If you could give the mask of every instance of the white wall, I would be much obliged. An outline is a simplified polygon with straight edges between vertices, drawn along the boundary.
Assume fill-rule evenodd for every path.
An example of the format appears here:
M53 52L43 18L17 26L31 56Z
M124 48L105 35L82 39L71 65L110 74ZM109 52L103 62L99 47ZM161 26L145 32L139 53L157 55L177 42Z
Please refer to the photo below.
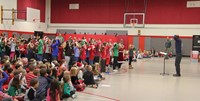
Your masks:
M17 21L13 22L16 24L12 25L12 21L10 20L4 20L3 22L5 23L1 24L0 25L0 30L8 30L21 31L30 32L34 32L36 30L40 31L44 31L44 33L47 29L47 24L45 23L37 23L22 21ZM4 9L13 9L11 8L17 9L17 0L0 0L0 5L2 5ZM2 17L6 18L10 18L12 17L11 14L13 13L9 12L4 12L4 16Z
M85 30L92 30L91 32L93 32L93 30L124 30L128 30L128 34L131 35L137 35L139 29L140 31L141 29L141 35L145 35L162 36L172 36L176 34L180 35L181 36L191 36L195 34L195 35L200 34L200 24L198 25L188 25L190 24L184 25L172 25L154 24L147 24L146 23L145 28L123 28L123 24L57 24L53 23L55 24L50 24L48 29L47 32L51 33L55 33L56 31L56 29L68 29ZM85 32L80 32L83 33Z

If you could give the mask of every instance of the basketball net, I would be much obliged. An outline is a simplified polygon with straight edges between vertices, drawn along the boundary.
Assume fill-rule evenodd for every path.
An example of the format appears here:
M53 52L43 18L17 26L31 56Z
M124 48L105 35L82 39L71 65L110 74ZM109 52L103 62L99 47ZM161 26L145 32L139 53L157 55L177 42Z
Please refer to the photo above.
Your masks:
M133 28L135 27L135 23L133 21L131 24L132 29Z

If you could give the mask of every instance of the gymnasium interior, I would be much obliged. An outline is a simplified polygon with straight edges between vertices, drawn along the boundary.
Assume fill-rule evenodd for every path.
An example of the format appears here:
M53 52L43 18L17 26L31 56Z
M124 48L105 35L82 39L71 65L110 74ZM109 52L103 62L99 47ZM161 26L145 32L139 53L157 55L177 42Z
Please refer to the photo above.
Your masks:
M80 39L84 37L88 40L92 38L97 40L100 39L103 41L110 41L113 43L123 41L124 47L126 50L132 44L139 51L149 51L154 50L158 53L156 57L137 59L131 63L134 69L127 69L126 72L112 71L108 73L104 73L105 80L100 81L97 89L86 87L84 91L76 92L77 97L68 101L200 101L199 93L200 87L199 88L200 80L200 64L199 66L200 59L199 55L200 47L200 0L0 0L0 9L1 7L0 16L0 33L9 38L14 34L18 37L22 36L23 38L28 39L31 35L40 34L48 37L53 40L60 34L66 42L71 37L75 37ZM176 43L174 39L174 35L178 35L182 42L181 46L182 48L182 59L180 63L181 73L181 77L174 77L173 74L176 74L176 69L175 65L176 57ZM165 46L168 37L171 42L170 55L169 59L165 59Z

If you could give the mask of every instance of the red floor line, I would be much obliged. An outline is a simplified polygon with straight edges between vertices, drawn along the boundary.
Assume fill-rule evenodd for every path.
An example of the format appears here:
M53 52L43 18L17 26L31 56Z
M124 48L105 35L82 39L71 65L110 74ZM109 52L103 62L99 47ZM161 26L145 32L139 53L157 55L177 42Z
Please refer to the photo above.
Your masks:
M87 92L79 92L82 93L92 95L104 98L115 101L121 101L113 98L112 98L104 96L91 93Z

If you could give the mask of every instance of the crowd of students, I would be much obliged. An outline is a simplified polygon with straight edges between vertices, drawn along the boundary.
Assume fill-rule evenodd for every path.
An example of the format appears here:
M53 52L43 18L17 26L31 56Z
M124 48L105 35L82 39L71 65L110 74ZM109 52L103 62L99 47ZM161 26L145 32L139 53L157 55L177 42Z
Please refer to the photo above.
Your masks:
M135 49L133 45L130 45L127 55L122 41L113 43L111 42L102 42L101 39L96 40L92 39L86 40L85 36L81 39L69 37L69 39L65 41L61 35L57 36L54 40L52 40L45 36L42 38L39 36L32 36L28 39L24 39L22 36L18 37L15 35L9 38L2 34L0 37L0 55L1 59L0 70L0 100L5 101L13 100L18 101L42 101L46 99L46 101L54 101L65 100L69 98L76 98L76 91L83 91L87 87L98 88L99 81L104 80L102 73L108 72L108 69L112 67L114 70L121 67L121 65L125 59L129 59L129 68L132 69L131 63Z

